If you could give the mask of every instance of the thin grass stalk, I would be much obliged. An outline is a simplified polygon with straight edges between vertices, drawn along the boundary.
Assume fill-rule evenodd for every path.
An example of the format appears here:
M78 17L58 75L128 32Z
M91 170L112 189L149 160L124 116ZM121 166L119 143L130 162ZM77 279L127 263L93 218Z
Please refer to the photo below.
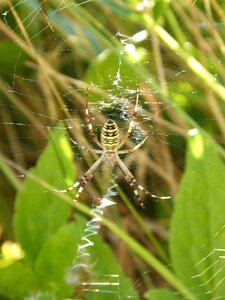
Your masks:
M176 10L178 15L180 15L183 21L183 22L191 33L195 38L196 41L201 41L202 47L204 47L204 51L207 52L206 55L211 58L210 59L224 81L225 79L225 72L224 67L220 64L218 59L213 48L211 46L206 39L203 38L199 27L196 23L193 22L193 20L187 12L183 10L183 9L178 3L174 2L173 1L173 6L175 10ZM197 47L193 50L192 48L192 51L198 51ZM193 45L190 46L193 48Z
M16 95L12 93L8 90L7 86L4 85L4 83L0 82L0 90L4 93L8 100L16 106L18 110L22 112L25 117L33 124L40 133L42 136L47 137L46 132L43 128L41 121L35 116L32 113L28 107L23 103L21 101Z
M4 126L6 135L8 139L10 149L8 150L10 153L10 150L15 161L16 162L23 166L25 166L26 162L25 158L23 154L22 147L20 143L17 138L17 134L15 126L13 126L13 121L9 112L9 109L6 107L2 106L0 111L0 115L3 122L0 124ZM13 143L11 142L12 140L13 142ZM4 146L0 147L3 148L3 147ZM17 154L20 153L20 155Z
M205 67L191 54L178 43L165 29L155 23L155 22L146 12L143 16L143 20L145 23L146 27L150 30L154 30L156 33L165 44L173 51L178 54L194 73L206 84L224 101L225 101L225 89Z
M215 117L216 122L217 122L223 136L225 137L224 133L225 133L224 128L225 130L225 122L221 111L215 97L214 96L211 92L207 85L204 89L206 94L206 98L208 101L212 113ZM200 51L200 59L203 64L207 64L207 55L204 50L206 45L208 45L207 43L202 36L200 31L197 26L195 26L193 32L195 36L196 42ZM191 2L189 0L189 11L191 12L192 20L195 20L196 25L197 23L197 19L199 11L200 10L196 11ZM211 49L210 45L206 47Z
M131 203L128 199L126 195L119 186L115 189L118 191L119 195L122 199L130 211L135 220L140 227L143 231L146 236L157 252L159 256L164 262L164 263L168 263L169 261L169 259L166 253L160 244L154 236L149 230L143 220L143 219Z
M21 188L21 183L18 179L16 175L14 173L11 168L12 166L12 164L9 164L9 161L11 160L6 160L4 156L0 153L0 169L2 173L7 179L8 181L14 189L15 191L19 191ZM22 168L20 169L26 172L25 169ZM18 166L20 165L16 164L14 165ZM23 171L22 174L24 174Z

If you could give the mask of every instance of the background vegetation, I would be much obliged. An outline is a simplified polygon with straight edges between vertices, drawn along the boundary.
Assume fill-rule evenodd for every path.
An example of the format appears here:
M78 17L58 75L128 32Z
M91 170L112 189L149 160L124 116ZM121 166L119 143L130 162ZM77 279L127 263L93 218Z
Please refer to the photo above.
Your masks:
M225 216L224 169L225 105L225 59L225 5L223 1L214 0L192 1L105 1L39 0L19 1L5 0L0 3L1 16L0 25L0 135L0 238L1 242L0 271L0 299L107 299L137 299L223 299L225 294L224 240ZM103 169L85 189L76 208L72 208L72 195L57 194L52 192L53 187L64 188L74 182L97 158L70 145L67 135L87 147L95 147L84 129L84 108L87 86L91 86L90 99L92 118L97 132L107 118L111 117L117 121L123 134L126 130L134 103L137 82L141 90L138 120L140 124L125 146L130 149L147 133L149 138L141 149L123 159L138 181L154 194L164 196L171 195L171 201L154 201L146 197L144 211L136 202L133 193L118 172L116 195L110 198L118 204L105 210L100 233L89 237L94 245L88 248L89 257L85 262L86 270L68 272L69 267L78 261L76 251L87 231L87 221L94 217L90 208L97 198L102 197L113 183L111 173ZM112 282L106 286L100 284L93 286L97 282Z

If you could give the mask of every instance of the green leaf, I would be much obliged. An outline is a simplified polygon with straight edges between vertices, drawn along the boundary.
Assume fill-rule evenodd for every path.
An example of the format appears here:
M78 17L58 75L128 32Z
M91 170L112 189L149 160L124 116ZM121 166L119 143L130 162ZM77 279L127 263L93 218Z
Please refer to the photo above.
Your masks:
M179 300L183 299L183 296L180 296L175 292L171 290L164 288L160 288L158 289L153 289L146 292L145 295L146 299L153 300Z
M77 225L77 229L82 237L80 244L84 249L79 252L74 264L74 266L81 264L85 264L85 268L74 268L71 273L70 279L73 280L75 287L79 283L84 293L86 289L86 292L84 299L91 300L97 299L98 300L105 300L106 298L110 300L125 299L130 298L136 300L140 299L131 280L125 275L111 248L107 244L103 242L101 237L98 233L97 228L90 225L95 226L99 224L88 221L83 215L76 215ZM82 256L85 252L88 255ZM87 286L83 284L87 282ZM78 291L81 289L78 286Z
M21 50L18 46L14 45L16 44L7 40L6 40L1 42L0 47L0 57L1 73L4 72L7 74L3 74L7 76L9 80L13 80L13 76L15 71L15 65L17 65L17 72L24 72L25 70L24 63L25 59L27 59L26 55Z
M54 299L53 295L51 293L45 292L47 293L38 292L37 294L33 295L32 296L32 297L26 299L29 300L50 300Z
M87 72L85 79L86 82L94 83L94 84L103 88L111 90L113 94L119 97L124 96L124 90L128 89L132 89L136 90L136 84L140 82L140 77L132 70L137 67L137 63L146 63L145 49L140 50L136 50L135 58L130 55L126 54L124 58L119 57L115 51L107 50L103 52L98 56L96 60L91 63ZM116 84L112 78L116 80L117 79L119 80ZM118 67L119 69L119 79L118 76ZM99 94L97 98L99 102Z
M20 262L15 262L3 268L0 267L0 295L2 295L6 296L10 299L22 299L29 294L29 290L31 294L31 292L36 289L37 283L35 278L32 272Z
M71 223L63 226L45 242L36 261L35 266L35 272L38 276L43 290L54 290L54 292L58 297L58 299L62 299L62 298L70 295L71 289L65 281L66 273L67 269L71 266L75 255L77 250L78 243L81 237L77 229L79 226L75 223Z
M14 221L14 226L17 240L25 251L25 262L33 270L32 273L38 283L34 293L33 289L27 288L26 293L34 295L35 299L63 299L70 296L72 289L66 281L67 270L71 266L77 250L77 245L81 238L81 233L80 224L73 222L66 224L70 211L71 205L59 199L51 190L47 191L44 184L34 181L34 177L27 176L24 183L23 188L18 194L16 200L16 211ZM53 184L53 186L59 188L68 186L71 182L73 170L71 167L73 155L64 131L62 127L57 127L50 135L50 142L39 159L36 167L29 173L41 179L45 182ZM25 277L22 271L15 274L20 278ZM44 291L49 292L43 294Z
M171 227L171 242L170 246L173 266L180 279L191 289L193 294L198 295L198 299L211 299L225 295L225 286L223 282L225 275L224 260L219 256L224 255L224 251L220 252L218 249L225 249L224 228L225 217L224 213L225 209L225 195L224 191L225 175L225 168L224 163L218 154L213 142L199 133L189 136L186 170L182 180L180 190L176 200L176 205Z
M93 270L95 275L95 281L104 283L105 282L109 284L107 284L98 286L99 293L93 292L89 292L87 299L95 299L102 300L106 299L113 300L130 298L136 300L140 299L131 280L125 275L120 265L109 246L103 242L99 236L97 236L93 239L94 243L94 247L90 248L90 258L93 266Z
M64 201L58 199L53 191L47 191L45 187L27 176L24 182L23 189L17 194L16 201L14 223L15 238L21 245L26 254L26 258L33 264L43 245L49 238L53 234L65 223L70 212L71 206ZM50 133L50 141L47 147L40 157L36 166L30 173L38 178L41 178L45 181L60 189L67 186L72 183L71 179L74 173L72 161L72 152L67 139L64 134L62 127L58 127L53 133Z

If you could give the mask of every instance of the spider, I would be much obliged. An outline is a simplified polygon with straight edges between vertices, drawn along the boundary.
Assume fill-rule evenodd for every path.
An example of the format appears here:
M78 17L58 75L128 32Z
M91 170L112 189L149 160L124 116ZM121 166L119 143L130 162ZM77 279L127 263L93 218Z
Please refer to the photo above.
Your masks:
M113 168L114 166L118 166L122 173L125 179L133 190L135 195L141 206L144 206L140 196L138 190L139 189L145 193L153 198L162 199L170 199L170 196L161 197L153 194L146 190L142 185L138 184L135 178L126 166L122 161L119 156L120 155L128 154L133 152L142 146L146 140L147 136L138 144L132 149L126 150L120 150L130 135L134 127L136 118L140 91L137 85L136 102L128 128L123 139L120 142L119 135L119 129L115 121L111 119L107 120L102 127L100 136L101 140L99 141L95 134L92 124L90 120L88 105L88 88L87 91L85 117L90 135L93 140L102 150L90 149L80 145L71 138L69 138L72 143L79 148L88 152L96 153L102 155L97 160L86 172L82 177L71 186L65 189L61 190L54 189L53 192L59 192L63 193L72 191L73 189L78 188L77 192L74 197L73 201L75 206L83 190L85 185L92 179L94 175L104 163L108 168Z

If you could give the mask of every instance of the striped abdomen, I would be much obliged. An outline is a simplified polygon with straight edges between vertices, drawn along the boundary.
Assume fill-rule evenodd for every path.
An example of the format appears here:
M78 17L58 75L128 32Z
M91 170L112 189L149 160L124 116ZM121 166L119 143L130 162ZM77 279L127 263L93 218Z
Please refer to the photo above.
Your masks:
M101 131L101 143L104 149L108 151L114 151L117 149L119 142L119 130L117 124L112 120L110 119L106 121Z

